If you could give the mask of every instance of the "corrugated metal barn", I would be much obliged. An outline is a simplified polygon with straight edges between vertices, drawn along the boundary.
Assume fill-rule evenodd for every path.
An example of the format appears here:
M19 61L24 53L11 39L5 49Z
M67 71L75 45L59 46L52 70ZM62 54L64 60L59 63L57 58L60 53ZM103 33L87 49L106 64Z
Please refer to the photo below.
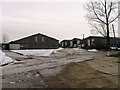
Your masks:
M82 42L82 40L78 38L73 38L70 42L70 46L71 48L75 48L80 47L80 46Z
M55 49L59 48L59 40L56 39L42 34L38 33L39 34L32 35L18 40L10 42L9 45L9 49L12 50L27 49Z
M64 40L60 42L60 46L63 48L69 48L70 46L70 41L72 40Z
M80 47L80 45L82 41L83 40L76 38L71 39L73 40L64 40L60 42L60 46L63 48L75 48Z
M101 49L106 49L107 47L107 41L106 37L105 37L91 36L84 39L84 48L88 48ZM110 46L113 47L120 47L120 38L116 38L110 37Z

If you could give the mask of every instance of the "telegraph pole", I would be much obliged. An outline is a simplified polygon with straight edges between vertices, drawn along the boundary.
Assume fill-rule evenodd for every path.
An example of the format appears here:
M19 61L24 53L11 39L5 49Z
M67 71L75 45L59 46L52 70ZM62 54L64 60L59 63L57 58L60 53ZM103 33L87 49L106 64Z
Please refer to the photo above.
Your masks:
M83 35L83 41L84 39L85 34L81 34Z
M114 42L116 48L116 41L115 37L116 39L115 32L114 25L112 24L113 31L114 37Z

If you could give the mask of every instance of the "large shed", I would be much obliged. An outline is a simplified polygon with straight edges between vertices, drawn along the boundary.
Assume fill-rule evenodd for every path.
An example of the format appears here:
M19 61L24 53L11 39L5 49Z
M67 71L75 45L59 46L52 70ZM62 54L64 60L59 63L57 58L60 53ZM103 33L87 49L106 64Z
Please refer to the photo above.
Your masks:
M72 40L63 40L60 42L60 46L63 48L69 48L70 46L70 41Z
M73 38L70 42L70 47L72 48L76 48L81 46L82 42L82 40L78 38Z
M39 34L35 34L24 38L18 40L12 41L9 43L9 49L12 50L28 49L57 49L59 46L59 40L56 39L42 34L38 33Z
M63 40L60 42L60 46L63 48L75 48L80 47L80 46L82 42L82 40L78 38L74 38L71 40Z
M96 36L90 36L84 39L84 48L88 48L101 49L106 49L107 47L107 38L106 37ZM120 38L118 38L110 37L110 47L120 47Z

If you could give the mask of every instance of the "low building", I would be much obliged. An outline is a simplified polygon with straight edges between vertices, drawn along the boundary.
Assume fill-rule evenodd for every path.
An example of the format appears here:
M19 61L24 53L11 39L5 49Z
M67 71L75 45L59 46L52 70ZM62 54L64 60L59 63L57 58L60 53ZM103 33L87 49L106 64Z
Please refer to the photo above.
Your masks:
M80 47L82 40L77 38L73 38L72 40L64 40L60 42L60 46L63 48L75 48Z
M81 47L82 41L82 40L77 38L73 38L70 42L70 47L73 48Z
M7 43L3 43L1 44L2 48L1 46L2 50L9 50L9 44Z
M106 49L107 47L107 41L106 37L92 36L90 36L84 39L84 48L89 48L94 49L92 48L97 49ZM120 38L116 38L110 37L110 47L120 47Z
M9 49L12 50L28 49L55 49L59 48L59 40L56 39L42 34L38 33L38 34L33 35L17 40L13 41L9 43Z
M9 50L9 44L7 43L0 43L0 49L3 50Z
M72 40L64 40L60 42L60 47L65 48L69 48L70 46L70 41Z

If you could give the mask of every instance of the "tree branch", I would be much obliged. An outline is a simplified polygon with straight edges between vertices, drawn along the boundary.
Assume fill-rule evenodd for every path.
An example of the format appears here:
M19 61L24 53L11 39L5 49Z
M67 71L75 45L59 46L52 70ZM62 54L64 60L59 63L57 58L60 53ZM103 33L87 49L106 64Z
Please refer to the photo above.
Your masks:
M112 10L112 6L113 6L112 2L109 3L111 4L109 8L110 8L109 12L108 13L108 18L109 18Z
M106 24L106 22L105 22L101 19L100 19L95 11L94 6L94 5L91 1L93 12L98 20L103 23Z
M120 15L120 12L114 19L109 22L109 24L110 24L116 20Z

